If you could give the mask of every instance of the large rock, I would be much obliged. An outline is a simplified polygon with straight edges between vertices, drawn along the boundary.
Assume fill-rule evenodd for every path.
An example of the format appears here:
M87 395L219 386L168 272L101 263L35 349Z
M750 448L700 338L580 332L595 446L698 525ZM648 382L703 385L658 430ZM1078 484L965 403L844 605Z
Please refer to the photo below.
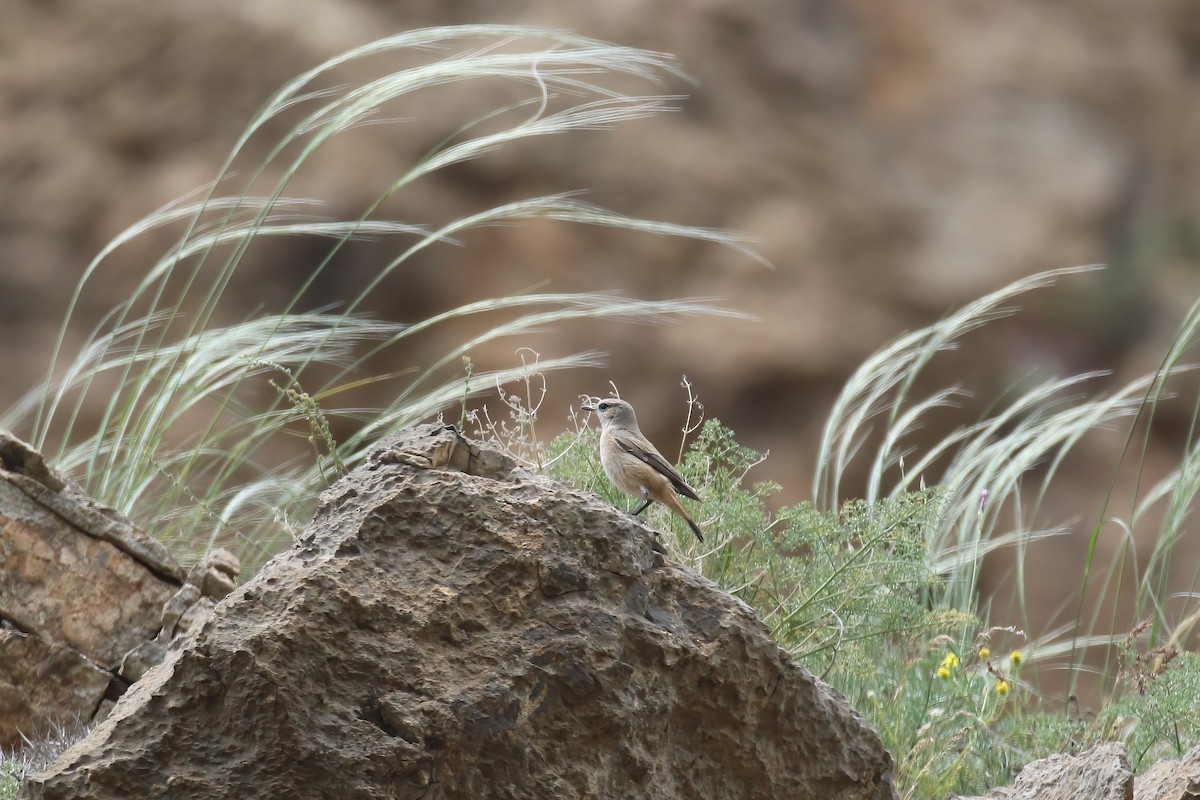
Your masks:
M707 798L893 798L891 757L844 699L781 652L749 608L691 570L664 564L648 529L593 497L525 474L503 455L475 447L441 426L426 426L396 436L376 451L370 463L329 489L306 537L224 601L189 646L155 667L124 696L106 720L24 788L26 798Z

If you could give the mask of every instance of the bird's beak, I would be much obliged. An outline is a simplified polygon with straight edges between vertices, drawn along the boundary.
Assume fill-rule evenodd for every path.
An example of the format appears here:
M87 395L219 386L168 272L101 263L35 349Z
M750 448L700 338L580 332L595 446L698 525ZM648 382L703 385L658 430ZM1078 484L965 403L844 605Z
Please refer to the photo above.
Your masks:
M596 412L597 410L596 406L590 403L582 405L580 409L591 412Z

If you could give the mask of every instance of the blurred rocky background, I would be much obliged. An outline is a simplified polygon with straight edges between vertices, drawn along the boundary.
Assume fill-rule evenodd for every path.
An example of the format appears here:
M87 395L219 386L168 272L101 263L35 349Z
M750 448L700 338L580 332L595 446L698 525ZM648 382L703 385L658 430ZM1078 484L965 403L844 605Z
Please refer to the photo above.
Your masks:
M552 291L613 290L644 299L707 295L760 321L690 319L664 326L574 326L534 341L508 342L475 355L482 367L510 366L524 343L550 357L593 347L609 352L607 369L552 376L541 417L546 435L563 426L579 392L604 393L613 379L666 453L676 452L684 413L683 374L712 414L731 424L745 443L772 453L756 477L782 482L784 503L808 498L819 431L840 386L863 358L895 337L1022 276L1050 268L1106 261L1108 269L1024 298L1019 317L983 328L929 369L925 390L961 382L979 402L928 431L935 437L1031 377L1111 369L1113 386L1156 367L1184 312L1200 291L1200 15L1189 0L909 3L856 0L652 0L570 4L539 0L499 3L338 0L93 0L4 0L0 39L0 326L0 408L9 405L41 377L71 290L90 258L129 223L213 178L250 117L283 82L328 57L389 33L436 24L510 22L563 28L617 43L673 53L689 76L662 88L685 96L678 112L606 131L581 133L507 150L421 181L398 196L386 215L412 223L437 223L523 196L586 188L590 200L628 215L730 229L752 236L775 270L719 246L546 223L486 229L427 253L378 293L374 312L408 322L471 300L539 287ZM451 89L396 112L401 124L364 128L302 175L290 192L321 198L329 215L356 218L394 174L493 100L483 91ZM1049 545L1043 557L1054 592L1068 595L1124 441L1117 435L1084 444L1046 512L1053 522L1080 520L1080 533ZM296 242L255 249L231 319L279 306L328 244ZM179 233L143 237L117 254L89 286L73 337L82 338ZM391 242L350 247L307 299L310 308L342 298L393 251ZM1148 480L1177 464L1194 400L1186 391L1180 404L1163 409L1142 465ZM398 369L431 363L450 339L432 337ZM274 142L266 135L254 144L260 157Z

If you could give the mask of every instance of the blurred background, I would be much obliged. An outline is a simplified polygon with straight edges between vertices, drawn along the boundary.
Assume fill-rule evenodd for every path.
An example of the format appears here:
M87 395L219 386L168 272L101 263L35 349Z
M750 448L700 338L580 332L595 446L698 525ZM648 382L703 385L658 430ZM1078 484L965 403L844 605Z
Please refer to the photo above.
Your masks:
M505 150L425 179L388 204L388 217L428 225L530 195L585 188L588 201L634 216L745 233L774 269L720 246L545 222L475 231L458 247L433 248L379 291L372 313L409 322L472 300L530 289L616 291L636 298L712 297L758 321L694 318L660 326L578 325L474 354L481 368L512 366L523 344L551 357L593 347L608 352L607 368L551 375L539 433L560 431L580 393L605 394L613 380L664 452L676 453L685 414L684 374L707 410L771 457L750 477L781 482L780 503L810 498L816 443L837 390L864 358L893 339L1022 276L1052 268L1105 261L1108 268L1024 297L1019 316L980 329L931 365L917 394L962 383L976 398L928 427L937 438L1031 378L1111 369L1113 386L1155 369L1200 286L1200 15L1189 0L878 3L867 0L651 0L573 4L535 0L501 3L344 0L99 0L5 0L0 53L0 408L9 405L41 378L71 290L91 256L135 220L212 179L253 113L289 78L346 49L407 28L456 23L508 22L556 27L625 45L672 53L691 78L666 84L664 92L684 95L677 112L599 132L579 133ZM397 111L401 124L363 128L300 177L290 191L324 200L323 215L355 218L407 164L494 100L484 89L454 88ZM1178 464L1196 394L1185 381L1181 402L1161 409L1148 449L1136 464L1118 467L1123 431L1084 442L1045 509L1048 523L1075 522L1082 533L1053 541L1041 556L1051 597L1070 593L1077 566L1113 475L1152 480ZM279 306L329 245L298 240L251 251L231 320ZM116 254L89 287L74 335L81 339L179 233L145 235ZM341 300L395 250L393 244L365 242L349 247L310 294L310 308ZM432 336L395 370L426 365L443 353L448 340ZM250 145L261 155L274 143L268 134Z

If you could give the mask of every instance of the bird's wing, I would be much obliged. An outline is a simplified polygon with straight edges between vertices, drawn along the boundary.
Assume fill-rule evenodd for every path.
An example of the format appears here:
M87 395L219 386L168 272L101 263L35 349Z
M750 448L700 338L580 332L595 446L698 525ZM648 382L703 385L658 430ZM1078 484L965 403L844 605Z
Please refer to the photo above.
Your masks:
M702 500L695 490L690 487L671 464L647 441L642 437L625 430L617 430L612 433L613 441L625 452L639 459L666 477L672 484L678 493L697 501Z

